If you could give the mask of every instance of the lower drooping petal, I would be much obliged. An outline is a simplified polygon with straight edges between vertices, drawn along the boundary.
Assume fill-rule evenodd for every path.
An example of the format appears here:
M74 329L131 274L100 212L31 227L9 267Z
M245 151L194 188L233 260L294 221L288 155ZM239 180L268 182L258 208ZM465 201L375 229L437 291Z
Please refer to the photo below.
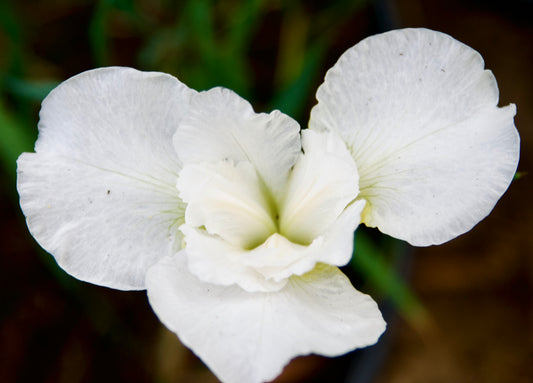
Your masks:
M93 283L119 289L143 289L146 270L159 259L178 250L181 246L178 228L184 217L184 208L175 186L180 164L173 147L172 138L177 125L186 111L192 91L172 76L160 73L141 72L128 68L104 68L82 73L62 83L44 100L40 115L39 136L35 148L37 153L25 153L18 159L18 188L21 206L31 233L43 248L52 254L62 268L75 277Z
M345 276L335 267L320 265L313 271L301 277L293 277L282 290L272 293L249 293L236 286L224 287L203 283L187 271L185 257L180 252L177 256L164 258L151 268L147 275L147 287L150 304L162 322L202 359L223 382L244 382L251 383L269 381L275 378L292 357L314 353L329 356L337 356L357 348L374 344L385 329L385 324L376 304L370 297L355 290Z
M327 74L317 93L318 105L312 110L310 129L334 130L344 139L352 154L359 172L361 196L368 201L362 220L370 226L376 226L383 232L419 246L443 243L469 230L489 213L512 180L519 159L519 137L512 121L516 111L514 105L498 108L498 89L494 76L486 69L479 53L445 34L425 29L404 29L369 37L344 53Z

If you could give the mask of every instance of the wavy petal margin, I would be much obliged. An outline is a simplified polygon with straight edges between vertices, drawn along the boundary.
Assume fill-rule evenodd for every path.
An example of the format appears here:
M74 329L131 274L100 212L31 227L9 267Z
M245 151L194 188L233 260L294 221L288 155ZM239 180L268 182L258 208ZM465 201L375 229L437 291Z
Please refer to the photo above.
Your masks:
M318 105L312 109L310 128L337 132L343 138L355 161L359 170L361 197L368 201L362 221L369 226L377 226L382 232L420 246L443 243L469 230L489 213L511 182L519 159L519 137L514 125L515 105L498 108L498 88L493 74L484 68L484 62L479 53L445 34L425 29L403 29L389 32L367 38L343 54L339 60L328 72L317 93Z
M164 258L149 270L147 277L147 289L149 301L160 320L200 357L223 382L247 382L252 383L270 381L280 374L284 366L295 356L313 353L329 356L341 355L354 349L374 344L385 329L386 325L376 304L370 297L355 290L345 276L335 267L320 265L311 272L301 277L293 277L282 290L271 293L249 293L236 286L225 287L203 283L187 271L185 256L180 252L177 256Z
M181 167L173 146L172 136L188 107L190 98L196 93L170 75L153 72L142 72L128 68L111 67L84 72L64 82L51 92L43 102L40 114L39 137L35 146L36 153L23 153L18 160L17 186L20 196L20 201L30 232L42 247L51 254L65 271L79 279L96 284L123 290L143 289L146 270L164 256L175 253L181 246L181 236L178 229L184 218L184 207L175 187L178 173Z

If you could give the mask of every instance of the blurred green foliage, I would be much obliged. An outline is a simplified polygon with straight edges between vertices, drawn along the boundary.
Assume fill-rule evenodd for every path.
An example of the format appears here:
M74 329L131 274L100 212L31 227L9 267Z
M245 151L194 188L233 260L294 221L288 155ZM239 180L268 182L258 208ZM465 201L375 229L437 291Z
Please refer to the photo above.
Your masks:
M204 0L169 1L123 0L74 1L52 0L38 6L32 2L0 1L0 44L4 46L0 69L0 160L8 182L15 184L15 160L22 151L31 151L37 135L36 125L39 103L59 82L81 70L110 65L131 65L143 70L163 71L177 76L190 87L200 90L216 86L227 86L263 109L279 109L297 119L304 128L317 86L321 81L330 46L343 34L342 27L368 3L364 0L335 0L328 2L299 1L231 0L226 1ZM397 259L390 254L398 254L398 243L388 239L385 247L382 239L375 240L364 231L358 231L354 257L351 265L373 290L390 299L403 315L409 317L424 311L393 266ZM44 260L66 287L73 288L48 255ZM39 35L46 28L50 35Z

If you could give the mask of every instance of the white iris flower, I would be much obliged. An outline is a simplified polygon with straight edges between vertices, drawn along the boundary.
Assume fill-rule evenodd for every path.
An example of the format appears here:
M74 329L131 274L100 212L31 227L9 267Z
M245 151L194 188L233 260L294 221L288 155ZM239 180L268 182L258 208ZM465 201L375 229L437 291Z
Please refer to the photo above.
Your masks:
M519 137L513 122L515 105L499 108L497 83L478 53L447 35L423 29L406 29L370 37L348 50L327 74L311 116L310 129L301 132L297 123L283 113L256 114L248 102L227 89L216 88L203 92L194 92L169 74L140 72L129 68L104 68L85 72L62 83L43 101L35 152L22 154L18 161L18 187L22 207L31 233L70 275L89 282L123 290L147 289L150 303L159 318L225 382L260 382L274 379L293 356L314 353L333 356L375 343L386 327L375 301L355 289L337 267L347 264L352 254L353 232L361 222L418 246L443 243L469 230L490 212L511 181L519 159Z

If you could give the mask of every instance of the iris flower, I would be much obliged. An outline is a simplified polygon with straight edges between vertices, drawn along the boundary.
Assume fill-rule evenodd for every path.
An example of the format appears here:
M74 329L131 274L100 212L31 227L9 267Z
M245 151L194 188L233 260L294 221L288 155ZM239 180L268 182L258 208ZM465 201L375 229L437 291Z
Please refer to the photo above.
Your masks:
M347 264L352 255L353 232L361 222L419 247L443 243L471 229L490 212L511 181L519 159L519 137L514 125L515 105L499 108L497 82L476 51L444 34L424 29L404 29L369 37L347 51L327 74L317 93L318 104L313 108L308 129L301 131L297 122L278 111L256 114L249 103L227 88L196 92L170 75L118 67L89 70L62 83L43 101L35 153L23 153L18 160L18 192L31 234L65 271L81 280L121 290L147 289L149 301L157 316L225 382L259 382L273 380L292 357L312 353L334 356L375 343L386 327L375 301L355 289L338 267Z

